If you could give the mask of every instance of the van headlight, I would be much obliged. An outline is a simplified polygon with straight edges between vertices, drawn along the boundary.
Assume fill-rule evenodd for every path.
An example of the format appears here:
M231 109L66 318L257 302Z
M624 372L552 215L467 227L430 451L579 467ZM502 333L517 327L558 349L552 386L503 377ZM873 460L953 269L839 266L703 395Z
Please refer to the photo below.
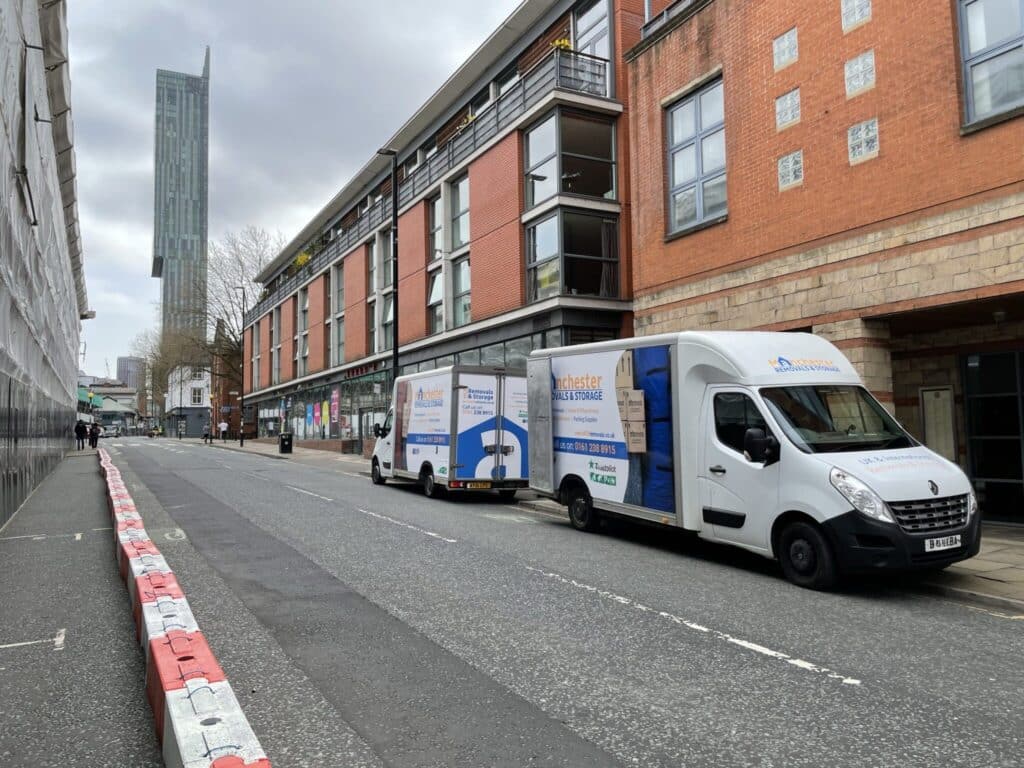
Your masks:
M892 523L896 522L884 501L868 486L856 477L837 467L833 467L830 474L830 482L842 496L860 513L872 519L883 522Z
M971 520L978 510L978 504L976 495L973 489L970 489L968 496L968 510L967 521Z

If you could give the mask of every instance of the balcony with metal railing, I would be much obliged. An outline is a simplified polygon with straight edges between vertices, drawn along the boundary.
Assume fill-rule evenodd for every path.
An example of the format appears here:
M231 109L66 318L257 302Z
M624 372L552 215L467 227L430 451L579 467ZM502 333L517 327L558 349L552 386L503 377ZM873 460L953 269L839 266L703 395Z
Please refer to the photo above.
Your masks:
M560 90L603 99L609 98L609 61L586 54L556 48L464 126L452 139L410 173L399 185L399 206L403 207L423 195L454 168L516 122L519 118L553 91ZM280 279L272 292L261 299L245 318L245 324L249 325L350 250L391 219L391 202L389 198L382 198L362 212L352 225L338 234L297 273L285 279Z

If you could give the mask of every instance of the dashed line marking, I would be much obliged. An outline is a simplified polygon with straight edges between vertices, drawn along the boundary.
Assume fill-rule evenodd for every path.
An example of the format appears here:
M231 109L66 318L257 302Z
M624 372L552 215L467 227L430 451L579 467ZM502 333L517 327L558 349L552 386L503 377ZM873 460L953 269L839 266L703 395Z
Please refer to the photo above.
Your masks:
M38 640L13 643L0 645L0 650L44 644L49 643L53 643L55 651L59 651L64 649L66 634L66 629L62 628L57 633L55 637Z
M321 500L329 502L333 502L334 500L330 498L320 495L304 489L288 485L285 485L285 487L297 492L320 499Z
M556 573L529 566L524 566L530 571L572 587L595 594L602 598L642 612L658 616L679 625L711 636L728 643L779 661L783 661L799 669L818 674L822 674L831 679L840 680L844 685L861 686L861 681L834 671L826 667L794 657L759 644L736 637L724 632L710 628L667 612L655 609L637 602L629 598L575 580Z
M352 477L360 478L364 478L366 476L360 473L356 473L348 472L347 471L342 473L343 474Z
M424 535L452 544L457 543L456 539L444 537L440 534L420 528L414 525L374 512L360 508L358 511L366 515L389 522L389 523L415 531Z

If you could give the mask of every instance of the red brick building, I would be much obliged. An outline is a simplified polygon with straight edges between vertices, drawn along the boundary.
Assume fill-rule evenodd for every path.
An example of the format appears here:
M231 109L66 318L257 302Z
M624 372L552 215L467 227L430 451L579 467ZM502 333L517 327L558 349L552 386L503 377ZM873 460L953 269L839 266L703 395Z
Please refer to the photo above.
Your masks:
M258 277L266 291L247 318L244 340L246 398L263 437L288 429L300 440L336 440L344 450L361 450L390 400L392 332L397 315L402 372L426 370L456 362L522 367L531 349L610 338L632 333L629 140L627 69L621 53L640 42L644 0L526 0L391 138L379 137L379 145L396 150L399 169L397 308L391 256L391 158L375 155Z
M698 328L809 330L834 340L856 364L875 395L926 444L962 465L974 482L987 517L1024 520L1024 51L1024 4L1016 0L858 0L744 2L740 0L685 0L650 18L637 45L628 52L635 329L638 335Z

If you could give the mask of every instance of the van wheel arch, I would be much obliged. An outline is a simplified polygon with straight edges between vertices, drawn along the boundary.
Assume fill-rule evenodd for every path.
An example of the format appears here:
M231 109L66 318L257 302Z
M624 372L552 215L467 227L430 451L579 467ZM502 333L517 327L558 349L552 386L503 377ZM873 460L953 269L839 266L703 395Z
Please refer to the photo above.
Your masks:
M421 466L419 475L419 479L425 494L428 498L438 498L442 491L441 487L437 485L434 475L432 464L428 462L424 462Z
M772 525L770 542L772 554L775 559L779 559L779 540L782 530L791 523L801 521L817 526L819 525L815 519L806 513L794 510L790 510L779 515Z
M787 580L801 587L818 590L829 590L835 586L840 576L836 560L834 543L819 523L806 513L791 511L779 516L772 528L772 551L778 561Z
M601 515L593 506L593 500L587 486L583 480L577 476L573 475L565 478L561 484L559 493L560 501L567 506L570 522L572 526L578 530L589 532L595 531L600 527Z

